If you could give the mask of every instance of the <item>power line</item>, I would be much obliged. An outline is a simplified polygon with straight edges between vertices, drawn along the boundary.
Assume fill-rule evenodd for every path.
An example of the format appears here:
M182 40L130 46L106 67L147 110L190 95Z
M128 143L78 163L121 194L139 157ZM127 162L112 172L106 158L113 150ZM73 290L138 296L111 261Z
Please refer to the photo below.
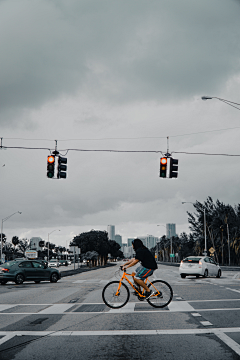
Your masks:
M164 153L167 151L157 150L126 150L106 149L80 149L68 148L70 149L65 149L59 150L57 151L64 152L74 151L83 152L103 152L122 153ZM195 152L187 152L175 151L171 151L171 154L175 153L176 154L196 155L217 156L219 156L240 157L240 154L235 154L219 153L215 153ZM50 148L46 148L38 147L40 148L34 147L13 147L3 146L0 148L5 149L13 149L34 150L46 150L51 151L51 149Z

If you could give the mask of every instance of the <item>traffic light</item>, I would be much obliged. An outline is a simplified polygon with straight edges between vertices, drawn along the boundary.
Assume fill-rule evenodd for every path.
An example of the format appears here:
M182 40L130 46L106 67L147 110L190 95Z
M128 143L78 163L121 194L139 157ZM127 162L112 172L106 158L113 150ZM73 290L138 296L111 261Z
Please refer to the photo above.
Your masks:
M67 170L67 165L64 164L67 164L67 158L64 158L60 156L58 158L58 172L57 177L60 178L66 178L67 176L66 172Z
M53 155L49 155L51 156L48 156L47 161L47 176L48 178L52 178L54 177L55 161L55 157Z
M166 178L167 170L167 159L166 157L162 157L160 160L160 177Z
M170 167L169 178L177 178L178 176L178 172L177 174L178 168L178 160L176 159L170 158Z

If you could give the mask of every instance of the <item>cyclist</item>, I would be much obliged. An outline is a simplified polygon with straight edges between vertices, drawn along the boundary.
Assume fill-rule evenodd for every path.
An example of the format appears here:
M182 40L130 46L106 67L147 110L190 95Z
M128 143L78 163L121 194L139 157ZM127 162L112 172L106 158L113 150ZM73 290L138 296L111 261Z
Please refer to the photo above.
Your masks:
M133 274L133 279L137 287L136 289L140 290L140 286L144 288L145 290L145 299L147 299L151 296L152 292L145 283L144 281L148 276L152 275L155 269L157 269L157 264L154 257L150 251L146 248L141 240L137 238L132 241L132 245L135 252L135 258L132 259L123 265L122 269L124 270L135 265L139 262L142 264L136 269L136 270Z

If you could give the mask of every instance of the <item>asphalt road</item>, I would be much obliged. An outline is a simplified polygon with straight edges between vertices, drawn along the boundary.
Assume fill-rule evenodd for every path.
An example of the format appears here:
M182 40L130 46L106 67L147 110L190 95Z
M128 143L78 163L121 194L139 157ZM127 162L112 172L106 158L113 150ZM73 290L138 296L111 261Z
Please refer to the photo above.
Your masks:
M139 302L135 296L131 295L130 301L124 308L117 310L112 310L103 303L101 295L104 285L109 281L120 277L114 273L118 270L119 264L113 267L94 270L63 278L56 284L45 282L38 284L28 282L18 286L12 283L0 287L0 360L46 360L71 360L79 359L90 360L95 359L102 360L177 359L185 359L192 360L199 359L224 360L240 359L240 278L239 273L226 271L220 279L215 278L197 279L193 277L181 279L178 274L178 268L160 265L154 274L154 278L169 281L175 294L173 300L167 308L159 310L152 307L146 302Z

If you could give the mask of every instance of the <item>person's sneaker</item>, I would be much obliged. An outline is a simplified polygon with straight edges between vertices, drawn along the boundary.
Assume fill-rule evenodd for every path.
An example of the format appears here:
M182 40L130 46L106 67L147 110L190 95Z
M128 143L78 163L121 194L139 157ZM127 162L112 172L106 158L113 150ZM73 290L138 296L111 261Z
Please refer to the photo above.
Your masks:
M150 290L150 292L145 291L145 295L144 293L145 297L145 300L148 300L152 294L152 290Z

